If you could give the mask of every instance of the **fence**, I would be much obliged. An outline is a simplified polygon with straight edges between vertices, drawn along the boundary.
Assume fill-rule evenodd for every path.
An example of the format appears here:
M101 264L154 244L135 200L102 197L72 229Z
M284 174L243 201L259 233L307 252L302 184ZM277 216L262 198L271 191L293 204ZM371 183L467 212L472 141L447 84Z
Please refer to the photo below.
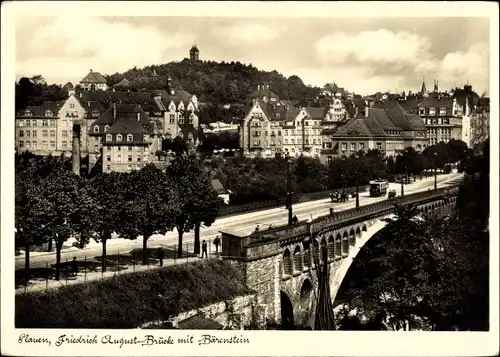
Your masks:
M220 207L219 212L219 217L223 217L233 215L252 212L269 208L276 208L285 205L285 198L269 201L265 201L245 204ZM332 191L345 190L349 192L353 192L357 189L354 187L349 187L349 188L334 190L297 194L291 197L294 204L329 198L329 195ZM359 187L359 192L361 193L366 191L369 186L365 185Z
M103 270L103 256L88 256L80 255L78 251L61 253L66 257L61 258L59 280L55 280L56 268L55 257L46 261L35 260L32 255L33 262L28 270L15 268L15 287L17 293L36 291L46 291L68 285L85 283L91 281L107 279L117 275L157 269L168 266L185 264L203 259L219 259L221 245L215 246L212 240L206 239L207 247L207 254L203 254L201 241L199 254L194 254L194 242L183 243L182 255L178 257L178 245L153 245L148 248L147 263L143 264L142 248L116 252L109 248L106 257L106 271ZM157 250L163 247L164 257L160 262ZM73 264L73 255L78 259Z

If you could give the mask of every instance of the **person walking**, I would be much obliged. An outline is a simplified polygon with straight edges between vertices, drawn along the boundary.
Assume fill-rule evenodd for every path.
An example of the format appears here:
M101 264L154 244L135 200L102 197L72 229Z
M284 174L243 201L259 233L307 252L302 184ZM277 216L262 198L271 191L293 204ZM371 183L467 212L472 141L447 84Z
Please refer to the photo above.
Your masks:
M203 240L202 243L202 255L201 257L202 259L205 254L206 259L207 257L208 259L207 248L207 244L205 240Z
M215 240L214 238L213 244L214 244L216 249L216 253L218 253L218 248L220 243L220 239L219 236L216 236Z
M72 276L77 276L78 272L78 265L77 258L75 257L73 257L72 266Z
M162 247L159 247L157 253L157 254L159 261L160 266L163 266L164 255L164 251Z

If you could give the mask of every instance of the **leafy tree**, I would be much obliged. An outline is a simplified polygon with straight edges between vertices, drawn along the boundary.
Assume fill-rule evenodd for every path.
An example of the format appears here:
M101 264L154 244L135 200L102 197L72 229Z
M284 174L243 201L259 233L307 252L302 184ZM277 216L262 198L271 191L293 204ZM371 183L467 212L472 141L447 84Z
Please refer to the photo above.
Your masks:
M201 224L209 226L215 221L218 213L218 195L213 187L209 176L201 166L195 156L178 156L171 163L167 169L167 174L171 181L174 182L176 190L182 199L180 212L175 218L175 225L177 229L179 237L178 250L178 257L182 256L183 234L195 228L195 236L194 253L198 254L200 251L200 245L199 228Z
M188 149L186 144L184 140L183 139L179 137L175 137L174 139L164 139L162 142L162 150L167 152L170 151L178 155L185 153Z
M179 206L181 199L177 193L172 182L168 179L167 175L150 163L140 171L135 171L125 176L123 180L125 181L122 207L120 211L117 230L119 235L125 238L133 240L142 234L143 248L143 264L148 264L148 259L147 242L150 237L155 234L164 234L173 228L175 223L176 218L179 213Z
M102 246L102 271L106 271L107 242L111 237L112 233L119 230L119 215L121 211L121 206L123 202L124 188L126 184L124 181L124 175L120 173L112 172L110 173L102 173L94 178L89 183L93 189L94 199L97 205L92 225L93 237L96 242L101 242Z

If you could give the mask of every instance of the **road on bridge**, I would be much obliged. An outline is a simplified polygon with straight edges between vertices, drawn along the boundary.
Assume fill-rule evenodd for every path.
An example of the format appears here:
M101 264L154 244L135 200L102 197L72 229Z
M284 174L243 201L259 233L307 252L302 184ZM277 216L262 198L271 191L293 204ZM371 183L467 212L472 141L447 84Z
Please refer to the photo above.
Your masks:
M276 208L217 219L211 227L201 227L201 239L212 240L218 235L219 231L227 231L242 235L251 233L258 224L261 229L266 229L270 225L277 226L287 224L288 214L284 207ZM330 198L293 205L293 212L301 221L330 213L328 208L333 207L336 212L355 207L355 199L351 199L345 203L332 203ZM100 243L92 242L83 249L73 248L63 249L61 253L61 261L70 260L75 257L80 260L85 257L90 258L102 255L102 248ZM116 238L109 240L107 246L107 254L125 254L136 248L142 248L142 236L135 240ZM148 247L167 246L174 246L179 239L175 230L163 235L153 235L148 242ZM56 262L55 252L31 252L30 257L31 267L44 267L47 262L50 266ZM434 177L429 177L405 186L405 194L410 194L425 191L434 186ZM453 173L438 176L438 188L460 183L464 174ZM387 199L387 197L369 197L369 192L360 193L360 205L366 205ZM185 233L183 239L184 244L189 243L192 251L194 237L194 233ZM15 258L16 269L24 269L24 253ZM400 183L390 183L390 189L395 189L400 195Z

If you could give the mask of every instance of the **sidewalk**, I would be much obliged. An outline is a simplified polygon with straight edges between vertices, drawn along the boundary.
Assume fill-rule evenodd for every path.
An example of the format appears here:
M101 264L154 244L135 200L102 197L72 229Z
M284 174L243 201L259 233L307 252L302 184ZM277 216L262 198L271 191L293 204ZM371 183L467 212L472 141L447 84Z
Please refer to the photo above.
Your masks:
M116 275L127 274L144 271L157 270L168 266L184 264L202 260L203 259L195 255L177 259L165 259L161 268L157 260L150 260L153 264L144 265L138 264L129 265L123 264L119 264L115 265L109 264L106 272L92 269L97 262L100 268L101 262L94 261L85 261L84 267L79 267L77 276L72 276L65 271L62 267L59 281L50 278L48 277L30 280L26 286L16 286L15 290L17 295L27 292L44 291L60 288L64 286L86 283L92 281L108 279ZM219 254L213 253L207 259L220 259ZM89 270L86 266L90 266Z

